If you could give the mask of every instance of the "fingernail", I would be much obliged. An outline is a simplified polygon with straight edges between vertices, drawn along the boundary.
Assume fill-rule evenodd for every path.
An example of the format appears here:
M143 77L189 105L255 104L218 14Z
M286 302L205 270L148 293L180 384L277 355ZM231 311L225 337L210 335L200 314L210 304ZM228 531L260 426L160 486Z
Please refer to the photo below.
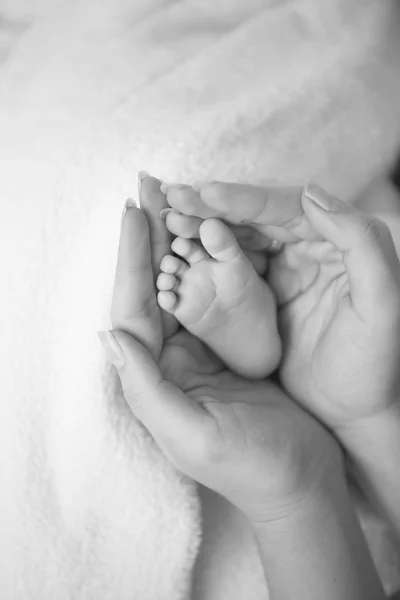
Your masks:
M126 201L124 207L121 218L121 227L127 211L129 208L134 207L139 208L138 204L139 203L132 198L130 196Z
M139 197L140 199L141 184L142 180L147 177L150 177L150 174L146 171L143 170L138 172L138 191Z
M165 195L167 194L170 184L163 182L160 187L160 191Z
M138 172L138 177L139 181L142 181L144 178L152 176L146 171L142 170Z
M159 215L162 220L166 220L167 216L173 209L169 208L167 208L160 211Z
M125 358L121 347L116 340L112 332L110 331L97 331L97 335L105 351L108 358L114 365L119 370L125 363Z
M304 188L303 195L325 211L332 212L338 210L345 205L338 199L332 195L327 192L319 186L315 184L309 184L307 183Z

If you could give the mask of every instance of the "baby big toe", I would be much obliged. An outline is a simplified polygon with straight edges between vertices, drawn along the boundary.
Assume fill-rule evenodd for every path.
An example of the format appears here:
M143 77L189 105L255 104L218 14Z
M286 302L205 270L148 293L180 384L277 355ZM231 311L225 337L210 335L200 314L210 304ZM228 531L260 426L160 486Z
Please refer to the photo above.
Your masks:
M171 245L171 249L177 254L183 258L191 265L193 265L197 263L208 259L209 258L206 251L197 243L194 241L179 237L173 241Z
M247 260L236 239L236 238L229 228L221 220L212 218L204 221L200 228L200 238L203 245L207 252L216 260L222 262L229 262L237 260Z
M168 204L177 211L187 215L197 216L203 218L209 216L210 209L201 201L200 194L190 186L179 185L175 185L168 185L166 190Z

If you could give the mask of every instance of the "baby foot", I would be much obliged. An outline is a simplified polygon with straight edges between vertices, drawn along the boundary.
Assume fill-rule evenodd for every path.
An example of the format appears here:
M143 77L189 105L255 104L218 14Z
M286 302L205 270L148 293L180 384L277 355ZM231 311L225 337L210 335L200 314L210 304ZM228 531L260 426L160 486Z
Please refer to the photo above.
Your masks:
M203 222L198 230L202 246L195 241L179 237L172 242L171 249L179 256L167 255L161 261L161 272L157 280L158 302L162 309L173 314L184 327L209 346L231 369L246 377L262 378L271 373L277 366L281 356L281 344L277 328L276 305L271 291L265 281L260 278L240 247L230 229L217 219L210 219Z
M258 233L249 227L229 225L229 228L234 234L243 251L252 264L257 273L262 276L266 274L268 261L266 251L261 251L259 246L254 241ZM163 210L160 214L161 218L165 220L167 229L175 236L190 239L199 239L200 226L205 220L198 217L190 216L180 213L173 209L169 208Z

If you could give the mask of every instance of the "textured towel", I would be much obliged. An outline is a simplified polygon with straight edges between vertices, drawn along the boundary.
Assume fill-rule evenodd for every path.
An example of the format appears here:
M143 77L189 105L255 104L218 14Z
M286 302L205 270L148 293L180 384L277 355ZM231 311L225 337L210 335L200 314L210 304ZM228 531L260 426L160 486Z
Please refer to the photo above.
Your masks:
M114 368L107 364L94 332L110 327L109 314L122 206L126 196L135 195L136 170L145 169L168 181L214 178L258 183L317 181L348 199L360 192L374 176L389 169L400 139L400 25L398 3L390 0L170 0L41 0L33 1L0 0L0 265L3 283L1 296L0 513L0 591L3 600L245 600L268 598L261 567L252 536L243 518L223 500L196 485L170 465L126 406ZM379 543L374 552L388 587L395 585L395 556ZM382 529L366 523L372 541L380 542Z

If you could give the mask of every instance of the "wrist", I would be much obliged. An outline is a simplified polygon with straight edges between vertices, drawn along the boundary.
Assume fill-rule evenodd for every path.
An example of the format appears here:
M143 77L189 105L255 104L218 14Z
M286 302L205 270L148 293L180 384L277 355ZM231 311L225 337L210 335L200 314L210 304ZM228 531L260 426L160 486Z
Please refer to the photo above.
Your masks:
M396 447L400 444L400 401L397 400L387 404L385 408L374 414L364 418L359 419L335 429L334 433L340 442L346 449L349 455L352 456L367 459L372 456L382 447L390 444Z
M332 444L327 455L316 464L314 461L309 473L304 473L294 485L291 493L271 503L260 504L254 509L244 511L246 517L254 530L267 530L276 526L281 527L289 527L298 519L303 519L308 512L313 511L316 505L323 505L328 497L332 498L332 492L346 487L345 471L342 451L336 441L331 439Z
M400 480L398 476L400 461L400 403L392 403L386 410L341 429L336 434L346 450L354 473L369 500L387 520L400 537Z
M334 600L338 598L383 599L384 595L375 569L353 507L345 480L343 469L324 475L305 497L279 519L251 522L255 539L258 546L271 597L288 598L300 598Z
M332 507L343 494L347 494L347 490L344 473L332 473L328 473L317 483L309 488L307 492L297 497L295 501L282 506L272 514L270 511L264 520L260 519L249 521L256 538L267 538L271 541L277 537L284 536L287 532L291 532L300 525L313 520L315 525L317 520L323 521L326 513L331 511Z

